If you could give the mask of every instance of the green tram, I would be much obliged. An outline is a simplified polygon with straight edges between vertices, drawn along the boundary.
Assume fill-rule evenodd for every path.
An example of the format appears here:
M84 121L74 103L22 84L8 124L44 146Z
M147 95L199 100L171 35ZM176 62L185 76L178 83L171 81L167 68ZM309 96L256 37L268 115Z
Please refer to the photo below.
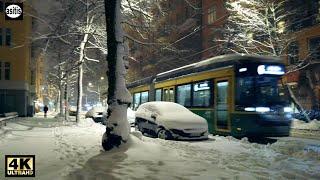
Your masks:
M210 133L221 135L231 135L235 137L260 137L289 136L291 121L291 108L286 106L289 104L280 82L285 72L285 67L280 58L264 56L242 55L236 55L232 54L215 57L165 72L158 74L154 77L150 77L133 82L127 85L128 89L132 93L133 99L132 108L135 109L141 104L148 101L169 101L179 103L207 120Z

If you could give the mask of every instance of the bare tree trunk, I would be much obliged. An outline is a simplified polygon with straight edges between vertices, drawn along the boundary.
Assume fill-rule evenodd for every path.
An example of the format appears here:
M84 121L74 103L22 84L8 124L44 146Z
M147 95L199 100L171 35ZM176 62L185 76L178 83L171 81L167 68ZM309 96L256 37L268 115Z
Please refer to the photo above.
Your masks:
M315 91L315 87L311 76L311 72L310 70L306 70L306 76L308 80L308 83L310 88L308 88L308 91L311 97L312 109L317 110L319 109L319 100L317 98L314 89Z
M60 80L59 85L59 90L60 98L59 96L60 111L59 116L63 116L64 112L63 105L63 93L64 95L63 90L62 80Z
M55 108L55 112L58 112L59 105L60 95L61 97L60 93L60 89L58 92L58 94L56 100Z
M65 119L67 122L69 115L69 94L68 96L69 91L69 87L68 82L69 84L68 80L69 82L69 75L67 72L66 76L65 91Z
M107 40L108 56L107 54L108 69L107 73L108 79L108 109L106 125L106 131L103 136L102 145L105 150L110 150L115 147L119 147L122 143L126 143L129 138L130 127L127 118L127 109L129 105L131 100L131 96L126 87L125 82L126 68L123 60L126 48L127 48L124 43L122 27L121 26L121 11L120 13L121 0L105 0L105 13L107 29Z
M85 46L87 42L88 38L88 35L87 32L84 36L80 46L79 66L78 69L78 86L77 103L77 107L76 122L79 122L80 118L80 114L82 105L82 100L83 88L82 90L83 84L82 80L83 78L83 70L84 54Z
M310 119L308 115L307 115L304 109L295 96L293 92L287 83L286 86L285 86L287 90L289 93L290 97L293 102L297 107L298 110L302 113L303 113L303 114L309 123Z
M82 105L82 90L83 92L82 88L83 70L83 64L81 63L78 67L78 80L77 84L78 89L77 98L77 107L76 118L76 122L79 122L80 118L80 114Z

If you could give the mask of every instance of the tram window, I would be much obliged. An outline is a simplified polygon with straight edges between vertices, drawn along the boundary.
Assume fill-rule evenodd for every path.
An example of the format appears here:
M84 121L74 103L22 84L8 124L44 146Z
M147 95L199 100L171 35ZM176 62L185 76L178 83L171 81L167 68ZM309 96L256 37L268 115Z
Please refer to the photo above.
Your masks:
M204 81L202 82L201 82L193 84L193 106L200 107L208 107L212 104L211 101L211 93L210 82L208 81Z
M245 107L250 107L254 106L259 107L269 107L277 105L281 105L286 103L286 97L282 92L282 95L279 91L278 80L279 82L279 77L259 76L254 77L250 76L248 77L241 77L237 78L236 95L236 110L244 110Z
M135 93L134 96L134 106L133 104L134 109L138 108L138 107L141 103L140 99L141 95L141 93Z
M157 101L161 101L162 100L161 96L162 98L162 89L156 89L155 96L155 100Z
M141 104L146 103L144 102L148 102L148 91L144 92L141 92Z
M168 91L169 93L168 89L164 89L164 93L163 97L164 101L169 101L169 95Z
M175 89L171 88L169 90L169 100L170 102L174 102L174 90Z
M182 105L185 106L191 106L191 84L189 84L185 85L177 86L177 103Z

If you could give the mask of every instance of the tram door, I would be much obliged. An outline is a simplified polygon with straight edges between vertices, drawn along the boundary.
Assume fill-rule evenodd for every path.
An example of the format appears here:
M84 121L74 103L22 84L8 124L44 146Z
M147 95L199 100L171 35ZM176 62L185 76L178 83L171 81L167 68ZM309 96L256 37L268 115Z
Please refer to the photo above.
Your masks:
M216 79L215 82L215 123L217 130L226 131L230 131L231 128L230 123L230 118L231 98L231 91L230 78L224 78L222 79Z
M163 88L163 101L174 102L174 87L165 87L167 88Z

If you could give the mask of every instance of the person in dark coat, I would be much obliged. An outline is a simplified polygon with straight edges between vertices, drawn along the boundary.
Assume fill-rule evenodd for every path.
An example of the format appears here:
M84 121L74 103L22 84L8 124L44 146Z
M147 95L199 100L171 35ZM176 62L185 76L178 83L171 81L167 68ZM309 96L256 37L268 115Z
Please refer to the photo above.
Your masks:
M48 107L49 106L45 105L43 111L44 109L44 117L46 118L47 117Z

